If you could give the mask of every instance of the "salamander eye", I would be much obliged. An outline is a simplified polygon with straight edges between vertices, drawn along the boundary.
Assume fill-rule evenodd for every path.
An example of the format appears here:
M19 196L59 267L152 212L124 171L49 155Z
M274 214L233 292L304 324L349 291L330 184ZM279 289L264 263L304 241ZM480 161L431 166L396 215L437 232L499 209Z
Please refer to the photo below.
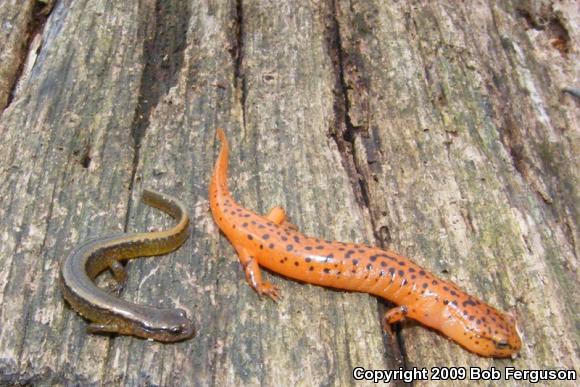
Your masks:
M496 348L501 349L506 349L510 347L508 342L504 340L503 340L496 343Z
M183 327L181 326L175 326L170 328L169 327L169 332L173 334L178 334L182 332L183 331Z

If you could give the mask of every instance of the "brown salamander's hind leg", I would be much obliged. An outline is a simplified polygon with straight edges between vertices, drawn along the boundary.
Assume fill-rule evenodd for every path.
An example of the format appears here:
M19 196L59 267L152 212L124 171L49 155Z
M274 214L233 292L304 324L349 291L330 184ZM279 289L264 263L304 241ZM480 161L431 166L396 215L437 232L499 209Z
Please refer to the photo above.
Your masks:
M119 261L113 260L109 266L109 268L116 282L111 288L111 291L119 295L122 290L125 283L127 279L127 273L125 267Z
M262 275L256 258L252 256L244 249L240 248L236 248L241 263L244 269L247 283L259 294L268 296L276 302L280 300L281 296L278 288L271 284L262 280Z
M288 222L285 210L281 207L279 206L274 206L270 211L265 217L277 225L284 225L294 230L298 230L297 226L293 224Z

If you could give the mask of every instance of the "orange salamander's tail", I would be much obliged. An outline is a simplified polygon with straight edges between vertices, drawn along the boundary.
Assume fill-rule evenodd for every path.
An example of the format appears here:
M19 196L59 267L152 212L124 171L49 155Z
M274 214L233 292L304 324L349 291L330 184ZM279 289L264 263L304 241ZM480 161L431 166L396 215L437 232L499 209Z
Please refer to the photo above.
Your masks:
M397 305L385 314L383 321L386 327L405 318L413 319L440 332L469 350L482 356L504 357L515 356L522 344L514 318L471 296L452 283L437 277L409 259L394 252L367 245L325 240L303 234L287 220L285 211L280 207L274 207L265 215L257 214L235 202L227 188L228 146L224 131L218 128L217 134L222 144L210 185L209 200L214 220L236 250L248 283L258 294L270 297L276 301L280 299L280 290L262 279L261 268L265 268L293 279L322 286L369 293L391 301Z
M221 194L228 193L227 184L228 162L229 152L229 148L226 136L222 128L217 128L216 133L222 145L219 155L216 161L215 169L215 173L212 177L212 183L211 181L212 188L219 190Z

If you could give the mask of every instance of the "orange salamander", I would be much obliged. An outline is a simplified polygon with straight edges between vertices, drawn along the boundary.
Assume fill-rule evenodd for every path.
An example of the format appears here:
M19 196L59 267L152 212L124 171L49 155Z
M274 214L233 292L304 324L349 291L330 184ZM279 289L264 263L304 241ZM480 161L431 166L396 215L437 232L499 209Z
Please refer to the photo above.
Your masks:
M328 241L306 236L286 221L285 210L276 206L264 217L242 207L234 201L227 187L228 154L229 150L227 140L222 129L218 129L217 134L222 144L211 181L209 192L211 210L216 223L235 248L245 272L247 282L258 294L268 296L276 301L281 297L278 288L262 280L260 266L294 279L313 284L359 292L365 292L384 298L398 305L385 314L383 324L386 330L392 324L404 318L411 318L440 332L469 350L482 356L495 357L513 357L522 346L514 318L467 294L452 283L443 280L428 272L410 260L394 252L361 244Z

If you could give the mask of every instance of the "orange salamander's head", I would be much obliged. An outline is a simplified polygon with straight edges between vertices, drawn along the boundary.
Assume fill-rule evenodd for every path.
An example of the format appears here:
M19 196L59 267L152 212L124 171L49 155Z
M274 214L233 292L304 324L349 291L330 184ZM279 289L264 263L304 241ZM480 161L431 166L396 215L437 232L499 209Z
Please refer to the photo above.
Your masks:
M509 314L499 312L493 308L481 302L477 307L468 310L468 314L461 311L450 304L448 311L450 316L440 329L443 333L469 350L482 356L503 358L508 357L514 358L522 345L515 318Z

